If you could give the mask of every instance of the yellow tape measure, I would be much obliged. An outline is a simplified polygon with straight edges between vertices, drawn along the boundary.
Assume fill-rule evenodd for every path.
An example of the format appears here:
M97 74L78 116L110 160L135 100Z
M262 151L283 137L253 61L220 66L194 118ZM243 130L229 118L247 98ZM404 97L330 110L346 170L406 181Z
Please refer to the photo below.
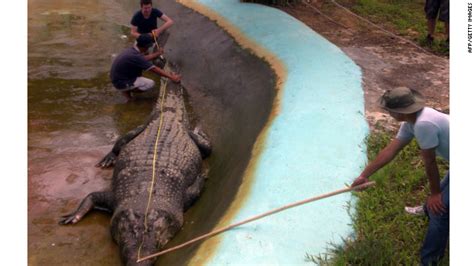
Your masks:
M152 195L156 177L155 178L156 168L156 164L158 144L161 133L161 131L163 120L163 105L166 93L167 84L168 80L165 80L163 86L162 85L163 90L160 101L160 120L155 143L154 148L154 152L152 168L152 178L151 183L149 189L149 194L148 201L145 214L144 222L144 226L145 230L143 236L142 235L142 240L138 250L138 259L142 258L141 257L141 249L143 245L144 241L145 233L148 229L147 222L148 214L151 203Z

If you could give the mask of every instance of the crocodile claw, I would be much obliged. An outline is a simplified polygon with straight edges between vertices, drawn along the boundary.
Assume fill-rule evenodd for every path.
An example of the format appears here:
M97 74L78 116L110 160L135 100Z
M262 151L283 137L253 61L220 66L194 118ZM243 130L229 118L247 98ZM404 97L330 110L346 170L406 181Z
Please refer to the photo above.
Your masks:
M76 215L76 213L74 213L70 214L61 216L61 218L59 222L59 224L64 225L69 224L73 224L77 223L80 219L79 215Z
M106 168L110 167L115 164L116 158L117 157L113 152L109 152L100 162L96 164L96 167Z

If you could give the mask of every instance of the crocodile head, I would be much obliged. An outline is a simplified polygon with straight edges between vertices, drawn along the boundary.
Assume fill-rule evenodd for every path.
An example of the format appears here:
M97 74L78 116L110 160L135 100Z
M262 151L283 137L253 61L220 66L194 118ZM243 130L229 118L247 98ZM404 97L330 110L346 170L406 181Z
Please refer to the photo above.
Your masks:
M138 257L142 258L157 252L174 236L179 229L173 222L166 213L153 210L148 214L147 221L147 228L145 228L145 214L136 212L130 208L114 215L111 228L113 237L120 249L120 254L122 261L125 265L153 265L156 259L154 258L137 263Z

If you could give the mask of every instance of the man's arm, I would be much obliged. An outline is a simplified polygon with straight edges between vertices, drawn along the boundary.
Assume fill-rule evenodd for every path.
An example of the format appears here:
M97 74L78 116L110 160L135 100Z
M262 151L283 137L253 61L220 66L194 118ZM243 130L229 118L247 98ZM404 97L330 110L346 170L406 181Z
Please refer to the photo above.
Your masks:
M374 160L368 164L359 176L359 177L355 179L351 186L353 187L359 185L363 184L369 181L368 178L378 170L393 160L393 158L410 142L405 140L400 140L395 138L381 151L378 154Z
M422 149L421 154L425 167L425 171L429 181L431 193L427 200L427 206L428 210L435 214L442 214L445 210L444 204L442 202L440 184L440 179L439 172L436 160L435 148L430 149Z
M155 66L149 69L149 70L161 76L162 76L166 77L170 79L174 82L179 82L181 80L181 76L177 74L173 73L169 73Z
M133 36L136 40L140 35L140 34L137 29L138 29L137 26L133 26L132 24L131 29L131 34L130 32L131 36Z
M161 48L159 48L156 52L145 55L144 56L147 61L150 61L155 59L164 53L163 49Z
M155 37L157 38L162 32L171 27L174 23L174 21L166 15L164 13L160 18L161 20L165 22L162 26L158 28L153 30L152 33L154 33Z

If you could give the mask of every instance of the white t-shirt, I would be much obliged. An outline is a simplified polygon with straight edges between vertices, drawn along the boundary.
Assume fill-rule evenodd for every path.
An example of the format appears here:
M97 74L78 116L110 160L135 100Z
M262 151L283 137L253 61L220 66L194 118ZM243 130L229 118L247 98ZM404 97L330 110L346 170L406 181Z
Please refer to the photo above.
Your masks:
M427 149L436 148L436 153L449 162L449 115L437 111L429 107L425 107L417 113L417 118L415 124L411 124L403 121L396 137L397 139L409 141L415 137L421 149Z

